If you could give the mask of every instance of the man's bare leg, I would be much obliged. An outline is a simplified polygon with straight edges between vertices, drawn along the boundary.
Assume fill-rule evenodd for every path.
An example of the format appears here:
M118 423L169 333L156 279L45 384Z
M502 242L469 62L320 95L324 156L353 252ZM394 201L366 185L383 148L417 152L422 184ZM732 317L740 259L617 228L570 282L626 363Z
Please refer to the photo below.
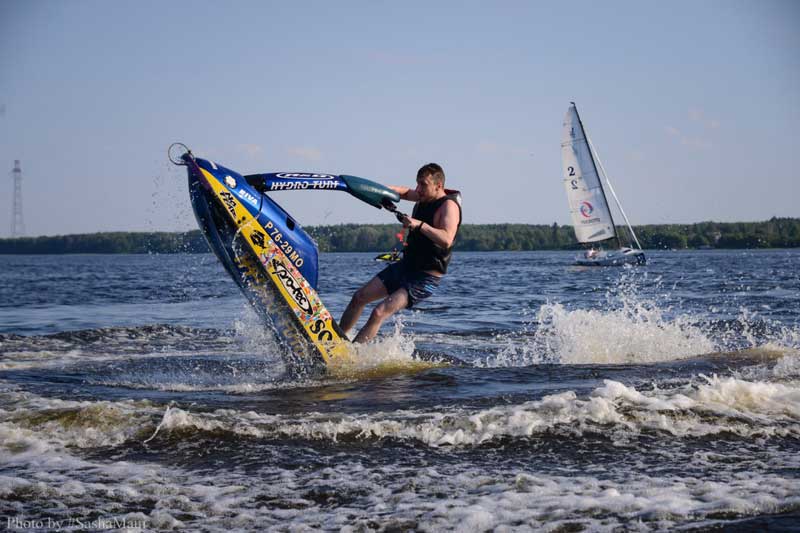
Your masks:
M355 326L365 306L369 303L385 297L389 294L382 282L378 277L374 277L366 284L356 291L344 312L339 323L340 328L346 333Z
M382 323L388 318L398 311L407 307L409 300L408 293L405 288L401 288L390 295L374 308L366 324L359 332L353 342L362 343L367 342L375 337Z

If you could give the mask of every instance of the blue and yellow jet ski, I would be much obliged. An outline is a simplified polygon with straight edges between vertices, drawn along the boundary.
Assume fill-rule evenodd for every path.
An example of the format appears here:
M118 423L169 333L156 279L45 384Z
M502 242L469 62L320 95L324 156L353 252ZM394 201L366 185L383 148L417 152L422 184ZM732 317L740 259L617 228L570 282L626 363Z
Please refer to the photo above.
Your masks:
M268 195L271 191L292 190L329 190L344 191L371 205L397 213L395 204L400 196L391 189L372 181L354 176L311 173L264 173L244 176L212 161L197 158L183 145L177 143L170 147L170 161L187 167L190 198L198 224L210 247L251 304L275 333L293 369L314 372L347 362L351 356L350 344L317 294L318 272L318 250L315 242L289 214ZM175 148L184 152L178 157L172 156Z

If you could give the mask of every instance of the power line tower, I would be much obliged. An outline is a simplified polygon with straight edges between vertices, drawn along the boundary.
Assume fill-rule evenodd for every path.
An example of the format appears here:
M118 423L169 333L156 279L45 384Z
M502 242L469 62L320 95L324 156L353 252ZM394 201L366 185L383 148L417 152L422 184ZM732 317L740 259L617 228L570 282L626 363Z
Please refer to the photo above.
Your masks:
M19 160L15 160L15 165L12 172L14 184L13 205L13 210L11 232L11 237L14 238L24 236L25 232L23 216L22 189L22 174Z

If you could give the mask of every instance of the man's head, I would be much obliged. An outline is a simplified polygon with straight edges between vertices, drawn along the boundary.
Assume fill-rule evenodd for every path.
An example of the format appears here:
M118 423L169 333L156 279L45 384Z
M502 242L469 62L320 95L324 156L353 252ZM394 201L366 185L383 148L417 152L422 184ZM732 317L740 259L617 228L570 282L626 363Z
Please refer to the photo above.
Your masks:
M417 174L417 183L416 190L420 201L427 202L435 200L444 195L445 174L441 166L435 163L428 163L420 168Z

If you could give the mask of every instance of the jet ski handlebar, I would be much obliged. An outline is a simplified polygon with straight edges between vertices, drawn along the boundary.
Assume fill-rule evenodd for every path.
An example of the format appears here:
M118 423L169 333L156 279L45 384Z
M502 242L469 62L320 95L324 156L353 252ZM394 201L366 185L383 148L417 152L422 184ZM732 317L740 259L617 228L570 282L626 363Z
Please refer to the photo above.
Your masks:
M395 214L398 220L402 222L406 215L398 211L395 203L400 200L400 195L395 191L379 183L368 179L350 175L337 175L310 173L287 173L266 173L243 176L247 182L263 194L281 190L340 190L345 191L362 201L379 209L383 208ZM177 142L170 145L168 149L168 158L175 165L184 166L195 159L194 155L185 144Z
M399 194L393 190L383 185L368 179L350 175L339 175L308 173L294 173L280 172L248 175L244 176L248 183L264 195L277 191L288 190L334 190L345 191L362 201L380 209L385 208L391 211L395 203L400 200Z
M379 183L363 178L347 175L340 175L340 178L346 183L349 193L359 199L377 208L385 208L391 211L388 206L394 207L394 203L400 200L399 194L395 191Z
M384 199L383 203L383 207L388 211L392 212L395 216L399 222L403 223L403 221L408 215L398 210L396 205L388 199Z

